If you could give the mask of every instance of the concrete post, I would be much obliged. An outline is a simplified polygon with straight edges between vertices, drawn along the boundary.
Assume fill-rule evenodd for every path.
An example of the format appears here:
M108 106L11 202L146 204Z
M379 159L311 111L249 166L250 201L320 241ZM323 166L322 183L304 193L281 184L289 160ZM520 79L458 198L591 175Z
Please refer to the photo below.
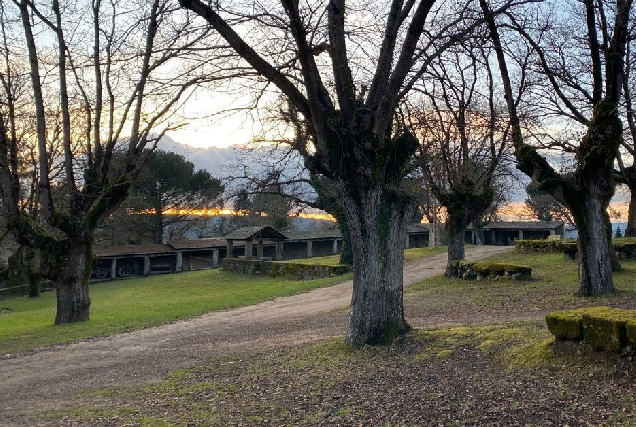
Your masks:
M261 259L262 257L263 259L263 240L261 239L258 240L257 249L257 258Z
M148 256L144 257L144 266L143 275L146 276L150 274L150 258L151 257Z
M252 259L253 247L253 242L252 240L248 240L246 241L245 242L245 260Z
M219 264L219 251L218 249L214 249L212 255L212 267L217 267Z
M178 251L176 257L175 273L176 272L181 272L183 268L183 256L181 251Z
M116 269L117 259L115 258L111 260L111 276L110 274L111 279L115 279L117 276L117 271Z
M338 254L338 240L336 239L334 239L332 248L332 252L335 256L336 255Z
M283 260L283 252L284 242L282 241L277 241L276 243L275 260L280 261L278 260Z
M233 258L233 240L228 239L227 241L226 258Z
M405 239L405 244L404 248L407 249L410 247L410 236L407 232Z
M307 258L309 258L313 257L313 243L311 240L307 242Z

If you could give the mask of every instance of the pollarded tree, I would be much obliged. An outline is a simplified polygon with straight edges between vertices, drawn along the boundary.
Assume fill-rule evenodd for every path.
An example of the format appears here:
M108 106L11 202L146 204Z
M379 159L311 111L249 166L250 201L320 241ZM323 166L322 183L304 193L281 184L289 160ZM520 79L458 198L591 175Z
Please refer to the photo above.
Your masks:
M2 26L5 34L20 35L21 50L4 58L3 70L28 63L30 107L19 112L20 117L32 117L38 173L37 198L41 221L36 221L26 213L21 203L23 192L18 165L18 151L21 143L30 138L25 125L11 119L12 109L0 109L0 187L8 226L18 242L41 250L43 275L55 282L57 298L56 324L84 321L89 318L90 301L88 283L93 257L92 247L95 228L121 204L144 163L146 154L158 137L177 123L170 123L170 114L179 108L180 101L207 73L194 51L188 51L189 47L209 35L208 29L194 26L169 0L146 2L95 1L63 4L58 0L37 3L27 0L3 2ZM18 72L3 76L12 80L0 94L0 105L6 106L13 98L12 85ZM123 162L119 168L113 161L116 145L124 144Z
M448 234L448 254L446 274L452 275L451 262L465 258L465 231L469 224L477 222L495 202L502 160L508 146L508 125L502 118L494 99L496 95L489 60L489 52L483 47L481 38L469 39L447 51L433 63L417 87L423 96L422 102L411 114L414 130L421 140L422 145L418 162L427 181L427 186L446 211L447 217L445 226Z
M546 11L551 19L559 21L534 25L526 20L531 16L536 16L537 12L524 7L518 17L510 12L504 16L494 13L486 0L480 1L497 55L512 127L513 142L519 169L530 177L540 190L548 192L571 211L578 231L579 295L594 296L613 292L611 238L611 229L607 209L615 188L613 166L621 142L623 129L619 114L629 22L633 4L633 0L618 0L614 2L602 0L585 0L571 3L571 14ZM532 53L536 65L520 72L537 70L532 77L538 80L536 96L543 101L544 115L555 114L568 124L577 123L586 130L578 143L568 145L575 153L575 169L561 174L536 147L526 141L517 107L502 33L506 35L518 35ZM549 137L544 135L538 138L540 143ZM513 31L504 33L502 27Z
M620 175L619 173L617 181L623 183L628 187L630 194L630 200L628 210L627 226L624 235L627 237L636 237L636 109L635 101L636 91L636 18L633 17L633 23L631 26L631 32L629 36L629 42L627 46L623 84L623 104L625 119L627 125L622 145L624 151L617 156Z
M286 96L309 128L311 146L300 142L294 147L304 158L307 169L333 181L347 221L353 252L353 292L346 341L354 345L372 344L386 342L409 329L403 313L403 248L407 224L413 213L413 202L400 188L408 164L418 146L418 141L407 127L394 120L396 107L423 73L432 59L477 25L467 2L442 2L437 8L434 0L375 2L349 2L342 0L307 2L284 0L274 3L247 2L243 8L238 4L207 3L199 0L180 0L181 4L206 20L249 66Z

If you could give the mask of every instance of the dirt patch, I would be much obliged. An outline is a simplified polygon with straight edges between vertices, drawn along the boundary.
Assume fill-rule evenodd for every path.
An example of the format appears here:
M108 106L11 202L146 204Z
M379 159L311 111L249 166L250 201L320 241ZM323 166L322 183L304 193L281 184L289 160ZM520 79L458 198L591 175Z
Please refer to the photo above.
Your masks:
M75 397L84 390L112 386L148 384L165 379L169 372L203 363L212 358L247 352L284 348L342 335L346 326L346 308L351 298L351 281L340 284L235 310L213 313L163 326L44 350L4 359L0 363L0 383L2 387L0 398L1 425L17 425L33 424L38 414L54 410L64 410L75 406ZM406 286L443 272L446 261L446 254L407 263L404 270L404 278ZM432 326L486 322L492 321L491 314L470 313L470 320L467 313L446 313L437 317L418 315L408 319L414 326ZM467 259L480 259L511 248L484 246L467 250ZM541 318L542 313L515 313L515 317Z

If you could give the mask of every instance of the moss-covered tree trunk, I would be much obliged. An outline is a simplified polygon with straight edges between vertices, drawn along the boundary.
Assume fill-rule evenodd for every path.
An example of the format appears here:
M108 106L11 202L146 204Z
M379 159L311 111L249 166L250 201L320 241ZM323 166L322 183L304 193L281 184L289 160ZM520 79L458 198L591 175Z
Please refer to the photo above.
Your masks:
M48 266L47 277L51 278L55 284L57 299L57 309L55 324L64 324L85 321L89 319L90 302L88 281L93 267L92 239L76 238L62 242L44 253Z
M449 277L452 276L451 262L465 259L465 252L464 239L466 227L457 222L453 221L453 219L449 218L447 229L448 233L448 250L447 263L445 275Z
M453 261L462 260L465 258L465 232L469 224L477 221L492 204L494 197L494 192L490 185L486 183L486 188L480 190L476 189L474 183L465 179L461 186L445 192L438 190L436 196L440 202L446 209L448 217L446 224L446 228L448 235L448 254L445 275L451 278L452 274L451 265Z
M601 181L591 182L589 186L589 193L578 198L578 204L574 203L573 197L569 197L572 213L577 226L578 235L577 246L578 254L579 296L597 296L612 292L614 290L612 274L613 266L613 255L609 248L611 244L611 233L606 225L609 221L607 210L609 199L603 186L598 185Z
M396 337L410 328L404 317L403 304L403 253L407 225L414 212L412 204L400 202L380 187L373 187L355 195L346 195L342 196L344 210L347 220L353 252L353 291L346 339L349 344L356 345L390 343Z

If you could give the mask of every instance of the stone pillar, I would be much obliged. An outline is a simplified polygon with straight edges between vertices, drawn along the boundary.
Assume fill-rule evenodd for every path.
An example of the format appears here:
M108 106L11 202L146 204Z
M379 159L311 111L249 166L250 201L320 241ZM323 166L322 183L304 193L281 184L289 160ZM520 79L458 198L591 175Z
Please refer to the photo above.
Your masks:
M144 260L143 275L146 276L150 274L150 258L151 257L147 256L143 258L145 259Z
M233 258L233 240L228 239L227 241L226 258Z
M116 269L117 259L115 258L111 260L111 273L110 277L111 279L115 279L117 276L116 272L117 273Z
M212 255L212 267L217 267L219 264L219 251L218 249L214 249Z
M332 252L335 256L336 255L338 254L338 240L336 239L334 239L332 248Z
M183 268L183 256L181 251L178 251L176 255L176 262L175 271L177 272L181 272Z
M405 244L404 248L407 249L410 247L410 236L407 232L405 239Z
M245 241L244 251L245 259L252 259L253 248L252 250L253 241L252 240L249 240Z
M261 239L258 240L257 249L257 258L261 259L262 257L263 259L263 240Z
M275 256L275 260L280 261L278 260L283 260L283 252L284 242L282 241L277 241L276 244Z
M313 243L311 240L307 242L307 258L309 258L313 257Z

